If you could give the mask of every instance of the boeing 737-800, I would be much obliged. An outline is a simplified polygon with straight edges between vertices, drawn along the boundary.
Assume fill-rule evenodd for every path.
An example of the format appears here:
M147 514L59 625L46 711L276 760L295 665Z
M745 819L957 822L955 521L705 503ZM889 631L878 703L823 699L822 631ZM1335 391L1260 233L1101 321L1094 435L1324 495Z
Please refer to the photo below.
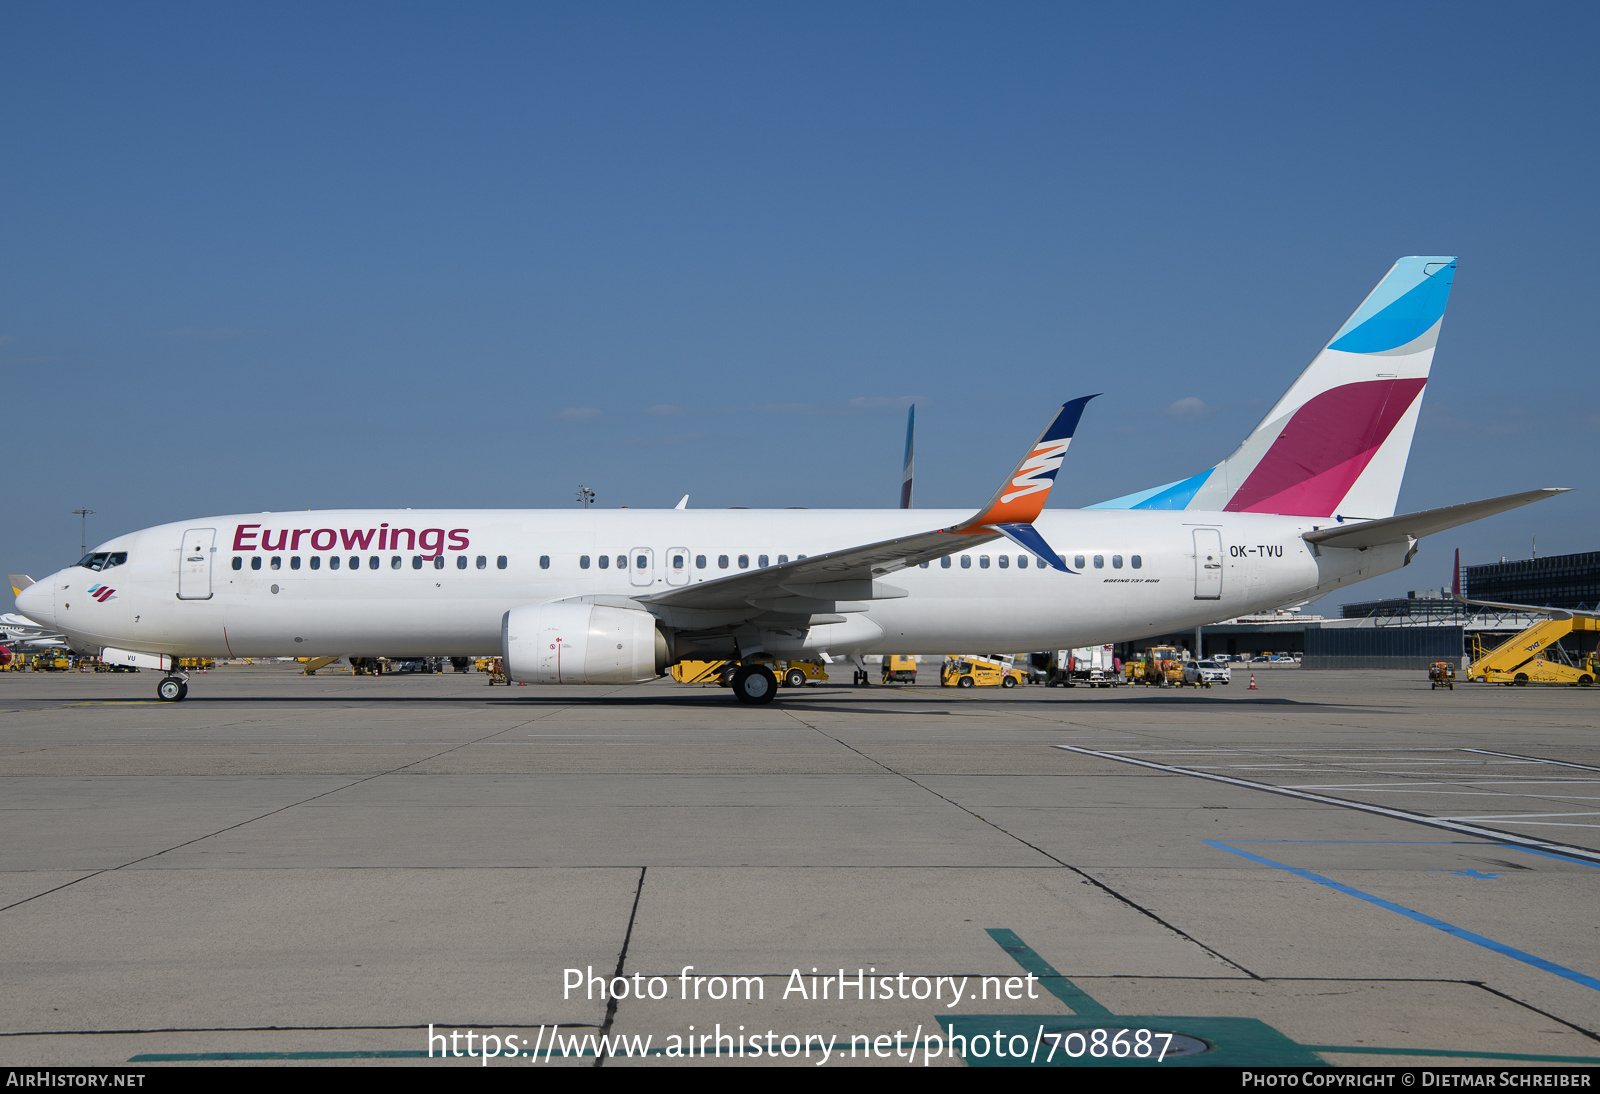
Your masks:
M110 662L169 670L157 689L163 700L184 699L187 679L172 669L185 656L467 655L500 648L508 676L521 682L619 684L651 680L680 658L724 658L741 662L732 689L742 702L768 703L778 688L763 659L817 655L859 659L872 653L937 654L954 649L1057 649L1164 634L1314 597L1408 564L1422 536L1561 492L1547 489L1402 516L1393 515L1455 268L1453 257L1401 258L1231 457L1201 474L1082 510L1044 512L1045 503L1088 398L1067 402L986 505L974 514L923 510L617 511L347 510L204 517L120 536L17 595L17 609Z

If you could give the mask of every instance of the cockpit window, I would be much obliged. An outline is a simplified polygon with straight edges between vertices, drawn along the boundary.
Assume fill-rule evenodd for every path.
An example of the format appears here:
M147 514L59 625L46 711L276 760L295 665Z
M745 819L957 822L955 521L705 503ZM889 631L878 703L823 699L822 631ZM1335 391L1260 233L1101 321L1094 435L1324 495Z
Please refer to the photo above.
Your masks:
M76 564L96 572L125 564L127 560L127 552L95 552L87 555Z

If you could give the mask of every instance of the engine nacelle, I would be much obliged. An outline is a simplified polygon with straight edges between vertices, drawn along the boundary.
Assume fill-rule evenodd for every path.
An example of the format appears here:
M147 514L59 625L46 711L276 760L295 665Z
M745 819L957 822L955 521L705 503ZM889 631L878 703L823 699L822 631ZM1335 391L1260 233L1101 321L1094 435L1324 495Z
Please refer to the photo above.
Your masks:
M669 660L667 643L649 612L582 603L558 602L517 607L505 613L502 623L502 658L507 677L518 682L542 684L622 684L649 681L664 672Z

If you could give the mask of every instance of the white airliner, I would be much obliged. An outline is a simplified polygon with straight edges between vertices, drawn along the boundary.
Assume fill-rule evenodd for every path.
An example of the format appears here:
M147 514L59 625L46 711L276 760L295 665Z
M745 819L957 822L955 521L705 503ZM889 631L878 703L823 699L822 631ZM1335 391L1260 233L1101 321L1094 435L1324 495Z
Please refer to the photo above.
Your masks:
M108 540L76 564L21 591L16 607L111 662L170 670L157 689L166 701L185 698L188 681L172 668L182 656L466 655L500 647L510 678L529 683L623 684L651 679L684 657L740 659L732 690L742 702L767 703L777 694L776 679L760 659L815 655L856 660L873 653L935 654L964 649L1058 649L1159 635L1313 597L1408 564L1420 537L1559 493L1548 489L1401 516L1393 514L1454 270L1452 257L1401 258L1231 457L1199 475L1082 510L1042 511L1088 397L1068 402L977 514L920 510L651 511L350 510L218 516L159 526Z

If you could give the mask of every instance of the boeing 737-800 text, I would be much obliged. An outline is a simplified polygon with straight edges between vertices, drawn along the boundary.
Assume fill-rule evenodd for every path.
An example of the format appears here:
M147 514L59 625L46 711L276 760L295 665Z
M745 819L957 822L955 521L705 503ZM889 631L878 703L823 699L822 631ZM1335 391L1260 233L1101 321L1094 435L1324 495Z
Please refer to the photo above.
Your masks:
M867 654L1065 648L1162 634L1318 596L1409 563L1422 536L1561 492L1547 489L1402 516L1393 514L1455 268L1452 257L1401 258L1231 457L1201 474L1082 510L1044 512L1045 503L1088 398L1068 402L977 514L923 510L323 511L209 517L146 529L105 542L78 563L20 591L17 610L116 663L169 670L157 691L171 701L188 693L175 659L188 656L468 655L500 648L509 677L528 683L627 683L653 679L679 658L723 658L743 662L732 683L740 700L762 704L777 695L776 679L761 659L823 654L859 660Z

